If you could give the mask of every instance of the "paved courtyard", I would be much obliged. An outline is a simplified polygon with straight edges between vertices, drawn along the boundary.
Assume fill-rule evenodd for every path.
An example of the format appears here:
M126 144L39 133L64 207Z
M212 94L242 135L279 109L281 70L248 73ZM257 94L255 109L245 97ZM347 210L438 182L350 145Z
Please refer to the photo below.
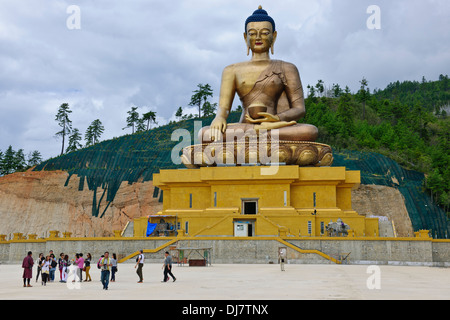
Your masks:
M103 290L100 281L100 272L95 265L91 268L92 282L82 282L79 287L69 284L59 283L59 271L57 271L55 282L44 287L32 280L32 288L24 288L22 281L22 269L20 265L0 265L0 299L47 299L56 300L79 299L97 300L110 299L189 300L286 300L319 299L450 299L450 269L433 267L403 266L378 266L373 269L366 265L286 265L283 273L278 265L216 265L205 267L174 266L174 274L177 278L176 282L161 283L162 271L160 264L145 264L144 269L144 283L138 284L134 264L127 263L119 265L119 271L116 275L116 283L110 283L108 291ZM36 275L35 267L32 276Z

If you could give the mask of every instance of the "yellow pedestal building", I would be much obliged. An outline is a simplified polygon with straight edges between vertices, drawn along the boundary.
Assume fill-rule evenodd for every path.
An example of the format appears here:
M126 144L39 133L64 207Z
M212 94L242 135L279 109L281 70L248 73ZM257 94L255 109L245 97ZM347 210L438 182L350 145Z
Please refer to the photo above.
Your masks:
M151 222L157 222L164 216L165 221L173 223L177 227L179 236L295 236L327 236L327 227L330 222L336 222L339 218L350 227L348 236L378 236L378 219L365 217L352 210L351 201L351 190L360 183L360 171L348 171L343 167L309 167L287 166L272 167L254 166L242 166L240 167L205 167L194 169L163 170L153 176L153 184L163 190L163 210L150 218ZM146 229L142 223L142 227L137 229Z

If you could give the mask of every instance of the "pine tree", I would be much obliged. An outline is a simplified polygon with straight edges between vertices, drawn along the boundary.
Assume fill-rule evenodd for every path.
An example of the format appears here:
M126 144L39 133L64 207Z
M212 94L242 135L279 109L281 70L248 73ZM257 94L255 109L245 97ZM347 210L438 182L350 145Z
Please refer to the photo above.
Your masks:
M308 91L308 96L307 98L314 100L315 96L315 87L313 86L308 85L307 87Z
M217 109L217 103L212 103L212 104L208 101L207 101L203 104L202 108L203 116L205 117L210 116L215 114L215 110Z
M67 153L78 150L79 149L83 146L82 145L80 142L82 139L81 135L78 128L74 128L76 129L73 129L72 133L69 137L68 148L67 146L66 153Z
M27 164L25 157L24 151L23 149L19 149L16 153L15 155L14 164L14 171L22 171L26 168Z
M191 106L198 106L199 116L200 119L201 115L202 101L204 105L207 101L207 98L213 96L213 92L209 84L203 85L204 84L199 84L197 85L198 89L194 91L194 95L191 96L191 100L189 104Z
M318 82L315 87L317 90L319 94L319 96L323 96L325 88L324 89L324 84L323 80L318 80Z
M100 140L101 136L104 132L104 128L105 129L102 123L99 119L97 119L92 122L93 134L94 143L98 143Z
M368 83L368 82L364 77L360 82L361 86L359 92L358 92L360 100L363 104L363 120L367 119L366 118L366 102L370 96L370 92L368 88L367 89Z
M139 108L137 107L132 107L130 111L127 112L129 116L126 118L127 126L122 129L123 130L130 127L132 128L132 134L136 133L135 132L135 129L139 121L139 114L136 110Z
M41 163L43 159L41 153L37 150L36 150L29 154L28 159L28 166L32 167Z
M69 118L69 114L72 112L69 108L69 106L67 103L63 103L59 108L55 120L59 123L57 124L61 127L61 131L57 132L56 135L62 137L62 141L61 156L64 152L65 137L71 132L72 128L72 122Z
M150 123L155 123L156 125L156 112L152 111L148 111L150 112L144 113L142 118L143 122L147 121L146 126L146 130L149 130L150 126Z
M85 135L86 146L87 145L93 145L99 142L99 140L101 136L104 131L104 127L99 119L95 119L90 125L87 129Z
M175 118L176 116L179 121L181 119L183 115L183 111L181 105L177 110L175 114Z
M143 118L139 118L136 123L136 132L142 132L146 131L146 127L145 122Z
M1 163L1 169L2 171L0 173L1 175L5 175L13 173L15 170L15 160L16 152L13 150L11 145L10 145L3 155L3 157Z
M342 95L343 91L339 85L340 84L333 84L332 89L333 94L335 98L338 98Z

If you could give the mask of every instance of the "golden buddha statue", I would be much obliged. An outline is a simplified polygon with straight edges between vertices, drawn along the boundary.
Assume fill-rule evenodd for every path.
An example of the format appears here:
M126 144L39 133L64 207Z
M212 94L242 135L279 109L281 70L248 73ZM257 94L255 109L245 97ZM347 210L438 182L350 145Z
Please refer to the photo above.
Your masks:
M263 130L273 136L276 130L277 142L277 147L282 147L277 152L279 156L277 162L283 162L287 164L308 165L330 165L332 161L331 150L329 146L314 143L318 135L318 130L314 125L296 123L305 115L305 106L303 90L298 70L295 65L279 60L270 60L270 52L273 56L277 33L274 20L260 7L246 20L245 25L244 39L247 46L247 55L252 54L251 60L230 65L224 69L222 76L218 111L210 126L202 128L199 133L199 137L204 147L214 145L213 153L217 154L217 147L227 141L227 136L233 139L245 136L247 132L257 133ZM227 124L227 119L236 93L241 100L243 109L239 123ZM182 158L183 163L189 167L194 167L195 154L192 148L186 148ZM205 161L204 155L200 155L201 160L196 162L197 165L214 165L214 161Z
M246 20L244 37L247 48L247 53L252 52L251 60L227 66L223 72L220 91L219 108L216 117L211 125L210 141L220 141L227 127L226 120L231 109L236 92L241 100L243 109L240 124L231 125L232 129L241 128L245 131L250 128L255 130L264 129L279 129L280 140L315 141L319 132L316 127L308 124L298 124L297 121L305 115L305 106L302 86L298 70L293 64L278 60L271 60L269 50L273 55L277 33L273 19L260 7ZM267 112L257 112L258 119L252 118L248 111L253 107L267 107ZM203 141L208 142L208 138L203 135ZM210 128L206 127L204 132Z

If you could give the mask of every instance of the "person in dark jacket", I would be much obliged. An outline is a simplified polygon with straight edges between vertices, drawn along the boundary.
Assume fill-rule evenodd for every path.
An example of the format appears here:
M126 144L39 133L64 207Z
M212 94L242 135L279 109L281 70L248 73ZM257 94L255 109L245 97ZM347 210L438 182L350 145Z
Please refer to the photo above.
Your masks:
M34 261L32 257L32 253L30 250L27 255L23 260L22 267L24 269L23 274L23 286L26 287L32 287L30 284L30 280L32 277L32 268L34 264Z

